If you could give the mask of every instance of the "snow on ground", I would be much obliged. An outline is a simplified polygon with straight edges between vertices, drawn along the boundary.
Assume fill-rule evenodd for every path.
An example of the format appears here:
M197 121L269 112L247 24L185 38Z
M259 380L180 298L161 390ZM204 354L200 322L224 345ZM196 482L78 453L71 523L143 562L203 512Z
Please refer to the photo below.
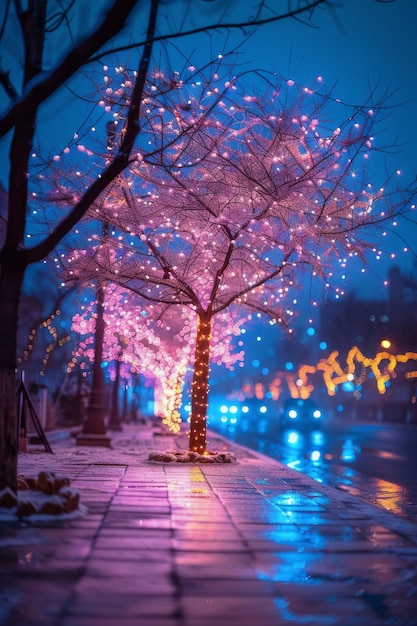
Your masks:
M61 474L63 469L95 464L138 465L144 462L161 463L237 463L236 456L219 440L214 441L218 451L207 450L203 455L187 450L187 436L185 432L178 435L173 435L163 429L136 425L123 425L123 431L111 434L111 447L89 446L77 445L75 438L68 433L50 433L48 437L52 450L56 447L56 453L50 454L38 445L29 445L27 452L20 452L18 458L18 497L9 490L0 491L0 521L27 520L33 521L70 519L87 513L87 509L81 504L79 492L70 486L70 480ZM40 468L47 468L40 472Z

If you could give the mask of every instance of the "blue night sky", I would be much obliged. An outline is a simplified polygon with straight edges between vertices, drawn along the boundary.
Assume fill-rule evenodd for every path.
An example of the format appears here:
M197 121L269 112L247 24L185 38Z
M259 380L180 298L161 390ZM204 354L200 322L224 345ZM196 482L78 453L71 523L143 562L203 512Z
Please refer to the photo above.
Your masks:
M417 130L415 124L417 109L417 87L414 68L417 51L415 28L417 21L417 1L397 0L391 2L372 0L347 0L339 3L337 10L322 9L316 10L313 29L291 18L260 27L246 40L241 31L216 31L174 40L174 45L196 65L241 43L239 58L242 69L256 68L276 72L285 77L311 86L318 75L324 76L326 88L333 89L333 95L344 102L361 104L367 100L371 87L381 95L387 90L393 93L390 103L395 106L386 124L376 135L375 146L398 146L384 157L390 170L402 169L404 183L416 177ZM51 150L60 149L59 143L66 141L65 133L71 134L77 129L79 121L76 116L85 116L85 109L75 108L75 114L69 116L70 94L63 89L42 111L40 128L47 128L43 145L49 141ZM355 270L351 278L358 296L384 297L383 282L392 259L372 263L365 275ZM192 4L191 20L213 22L215 16L223 10L224 0ZM397 253L396 263L406 269L412 268L413 254L402 252L403 244L393 239L385 239L384 246L387 251ZM81 27L88 28L88 12L93 17L99 4L94 9L87 3ZM3 168L0 177L2 183L7 187L7 168ZM381 170L381 183L385 176L385 163L381 158L378 166ZM163 8L167 7L175 20L176 14L171 2L166 2ZM136 24L144 25L139 11ZM417 227L415 233L407 231L407 239L417 234ZM130 26L130 30L140 34L142 28L135 29ZM3 145L0 156L7 158ZM410 249L413 242L408 239ZM251 4L251 0L241 0ZM183 57L178 64L183 65Z
M412 181L417 175L417 129L415 123L417 111L417 87L415 67L417 56L417 38L414 33L417 22L417 3L409 0L396 0L392 2L379 2L375 0L347 0L339 3L338 11L318 10L315 15L315 28L310 28L295 20L286 20L260 27L242 47L241 62L251 67L274 71L279 74L310 86L317 75L324 76L326 88L334 87L333 94L344 102L362 104L368 99L371 88L381 95L387 90L392 95L389 101L393 108L385 125L377 129L375 146L392 146L377 165L381 170L381 181L385 173L385 161L389 170L402 169L401 183ZM365 275L358 272L351 276L358 297L384 297L383 282L386 278L387 269L395 262L407 270L412 269L414 257L412 252L401 252L404 244L395 239L384 241L384 249L397 254L395 261L390 260L372 261ZM406 240L410 250L417 235L417 227L412 233L407 226ZM234 32L229 41L235 43L243 36ZM210 35L216 40L220 35Z

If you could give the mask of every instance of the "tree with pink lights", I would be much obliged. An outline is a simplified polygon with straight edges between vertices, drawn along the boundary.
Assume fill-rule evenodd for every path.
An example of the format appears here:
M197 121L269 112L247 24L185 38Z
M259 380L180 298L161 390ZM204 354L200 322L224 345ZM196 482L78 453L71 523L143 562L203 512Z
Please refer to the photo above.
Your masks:
M232 307L246 311L257 311L270 317L272 323L287 325L296 311L297 293L308 277L337 285L337 274L352 258L363 257L376 230L393 218L409 211L414 189L398 192L391 180L376 189L366 177L367 163L372 161L375 122L384 114L383 103L372 108L339 106L343 113L342 120L337 104L327 95L320 95L320 78L311 90L266 74L258 77L258 89L249 94L245 76L228 78L217 72L203 84L197 80L177 104L158 105L157 114L150 101L146 140L156 153L141 151L93 214L113 224L114 237L107 240L108 254L112 254L112 264L103 262L105 254L94 256L94 271L131 290L149 302L188 308L197 320L189 445L192 452L206 453L206 424L209 382L209 366L213 319Z
M158 303L145 302L135 294L110 283L104 290L104 321L105 325L103 351L103 360L116 362L120 359L123 364L125 377L134 373L140 373L154 380L155 387L156 413L171 430L178 432L181 419L179 411L186 374L192 360L192 347L195 342L195 325L190 317L190 311L185 307L174 309ZM218 322L214 330L216 337L216 349L211 355L218 365L224 364L230 370L235 364L243 361L243 353L233 349L231 338L239 334L239 327L244 322L243 318L235 321L226 313ZM72 329L79 335L80 339L73 352L73 357L69 365L69 372L80 358L94 362L95 302L93 301L73 318Z
M316 8L333 6L333 0L296 0L292 3L280 2L273 9L259 1L243 7L241 2L229 1L228 6L207 4L207 10L196 9L192 3L127 0L108 0L99 4L80 0L29 0L25 2L3 2L0 11L0 45L0 86L3 96L0 100L0 134L8 151L8 162L3 169L6 173L7 207L1 208L0 255L0 488L17 489L17 418L15 397L16 377L16 342L19 301L25 276L30 266L46 258L73 229L104 190L126 168L140 131L143 91L153 47L174 38L223 31L227 35L231 29L244 29L293 17L310 25ZM99 61L108 62L116 51L129 50L130 57L136 64L136 71L129 85L125 85L126 117L120 141L111 159L96 164L93 180L81 163L71 163L79 182L71 190L71 200L65 213L55 211L54 201L38 197L35 190L37 176L67 149L69 145L55 145L55 129L63 123L56 120L63 109L68 120L72 104L76 102L76 116L80 119L79 102L73 88L82 77L82 69ZM44 215L49 230L36 239L27 240L36 221L35 215ZM82 120L78 119L72 132L71 146L76 146L79 141L77 130L83 126ZM57 107L57 98L63 94L65 104ZM42 144L48 154L40 158ZM96 120L101 115L91 115Z

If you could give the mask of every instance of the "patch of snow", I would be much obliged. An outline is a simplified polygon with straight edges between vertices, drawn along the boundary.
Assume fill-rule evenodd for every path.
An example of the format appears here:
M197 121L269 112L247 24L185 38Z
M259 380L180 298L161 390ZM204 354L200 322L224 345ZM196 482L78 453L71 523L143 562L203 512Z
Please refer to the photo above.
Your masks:
M172 451L159 452L159 451L150 452L148 460L152 461L161 462L195 463L202 463L207 464L212 463L236 463L237 461L235 455L230 452L226 452L206 451L206 453L202 454L188 450L176 450Z
M80 492L70 487L69 478L56 476L53 472L41 471L36 478L25 476L18 476L18 490L16 495L9 487L0 491L0 521L7 521L29 518L34 521L57 519L69 519L86 514L87 509L80 504Z

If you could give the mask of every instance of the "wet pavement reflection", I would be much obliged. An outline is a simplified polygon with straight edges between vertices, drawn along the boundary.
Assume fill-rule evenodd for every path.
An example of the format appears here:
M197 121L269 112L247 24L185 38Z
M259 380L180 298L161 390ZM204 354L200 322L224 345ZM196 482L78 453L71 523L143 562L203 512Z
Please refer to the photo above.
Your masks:
M0 525L0 626L214 626L232 624L242 626L274 626L288 624L331 624L335 626L417 626L417 526L340 490L333 489L293 469L212 436L212 446L229 446L239 459L235 465L152 464L137 449L124 464L117 455L111 465L112 451L102 451L107 458L93 463L90 458L73 458L74 487L79 486L88 514L73 520ZM116 435L121 440L130 436L128 432Z
M335 421L318 429L297 429L278 427L275 421L264 417L253 423L247 418L238 419L235 416L232 423L223 416L221 420L212 419L210 423L212 429L233 440L279 461L291 468L306 474L318 482L344 490L349 493L363 498L387 510L411 520L417 519L417 486L414 478L417 472L417 427L402 427L397 425L365 424L341 424ZM387 451L381 446L393 448Z

